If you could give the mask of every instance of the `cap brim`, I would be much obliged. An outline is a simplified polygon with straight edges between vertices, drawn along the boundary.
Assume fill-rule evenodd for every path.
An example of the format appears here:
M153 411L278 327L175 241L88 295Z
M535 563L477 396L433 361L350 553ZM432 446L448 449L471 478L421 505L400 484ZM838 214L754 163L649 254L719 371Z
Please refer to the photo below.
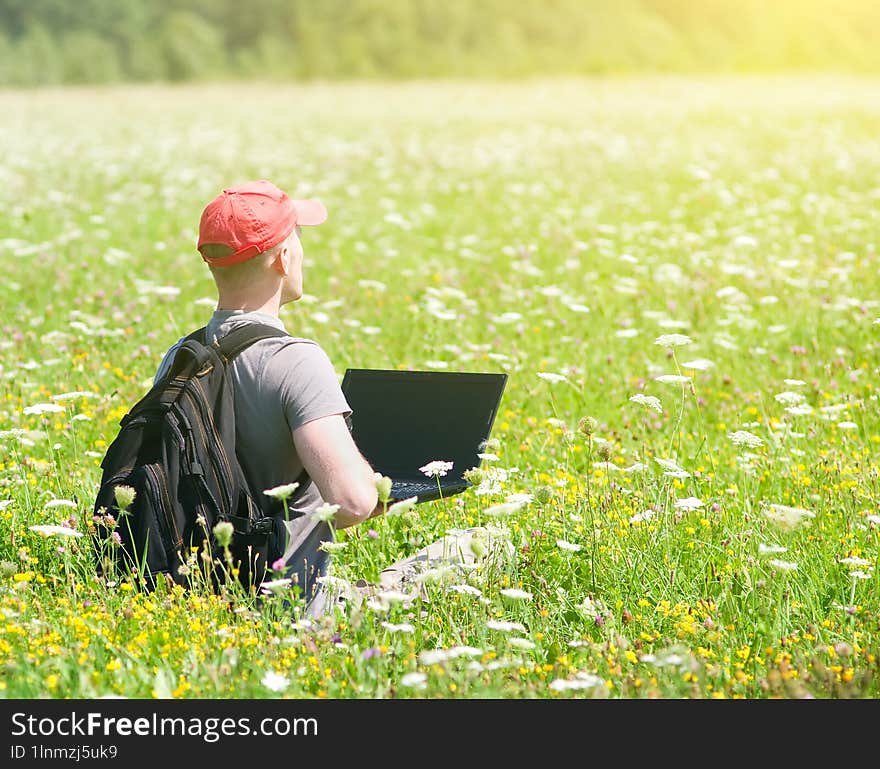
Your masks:
M296 224L304 226L318 225L324 222L327 218L327 208L319 201L311 199L299 199L292 201L296 212Z

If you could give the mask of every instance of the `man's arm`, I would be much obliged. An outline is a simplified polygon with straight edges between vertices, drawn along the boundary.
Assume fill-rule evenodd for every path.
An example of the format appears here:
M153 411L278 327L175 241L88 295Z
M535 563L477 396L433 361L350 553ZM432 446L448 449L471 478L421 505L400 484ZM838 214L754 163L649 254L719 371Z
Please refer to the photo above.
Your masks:
M326 503L340 505L334 520L335 527L340 529L358 524L382 512L383 507L379 502L373 470L356 446L342 415L336 414L312 420L295 429L292 434L296 450L305 468Z

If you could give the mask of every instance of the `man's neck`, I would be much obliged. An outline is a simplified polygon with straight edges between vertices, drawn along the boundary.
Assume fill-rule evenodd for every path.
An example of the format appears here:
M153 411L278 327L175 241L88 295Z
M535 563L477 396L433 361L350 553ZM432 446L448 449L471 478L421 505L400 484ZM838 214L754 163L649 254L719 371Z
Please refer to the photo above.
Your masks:
M267 301L262 302L251 297L241 296L227 296L221 295L218 299L216 310L220 311L227 310L225 311L235 310L245 312L258 312L275 317L279 317L280 301L277 295L272 297Z

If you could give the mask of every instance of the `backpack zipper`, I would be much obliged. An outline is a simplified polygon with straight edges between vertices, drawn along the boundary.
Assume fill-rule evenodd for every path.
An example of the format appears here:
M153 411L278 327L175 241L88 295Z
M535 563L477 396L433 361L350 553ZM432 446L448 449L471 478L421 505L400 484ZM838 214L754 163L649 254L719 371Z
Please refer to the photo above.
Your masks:
M168 492L167 483L162 467L156 464L146 464L143 467L148 480L161 498L164 519L169 533L172 535L175 551L178 551L183 545L183 538L171 513L173 506Z

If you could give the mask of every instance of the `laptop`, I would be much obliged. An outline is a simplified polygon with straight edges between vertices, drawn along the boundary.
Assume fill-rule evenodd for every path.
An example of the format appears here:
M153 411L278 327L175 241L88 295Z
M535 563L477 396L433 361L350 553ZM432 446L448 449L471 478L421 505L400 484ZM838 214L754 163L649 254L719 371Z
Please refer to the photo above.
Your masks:
M463 477L466 471L481 464L478 454L484 451L485 441L489 438L508 375L496 373L369 369L349 369L344 373L341 388L352 410L349 426L356 445L374 469L392 480L392 501L417 497L419 503L455 495L465 491L471 484ZM452 462L452 468L444 475L428 478L419 468L435 461Z

